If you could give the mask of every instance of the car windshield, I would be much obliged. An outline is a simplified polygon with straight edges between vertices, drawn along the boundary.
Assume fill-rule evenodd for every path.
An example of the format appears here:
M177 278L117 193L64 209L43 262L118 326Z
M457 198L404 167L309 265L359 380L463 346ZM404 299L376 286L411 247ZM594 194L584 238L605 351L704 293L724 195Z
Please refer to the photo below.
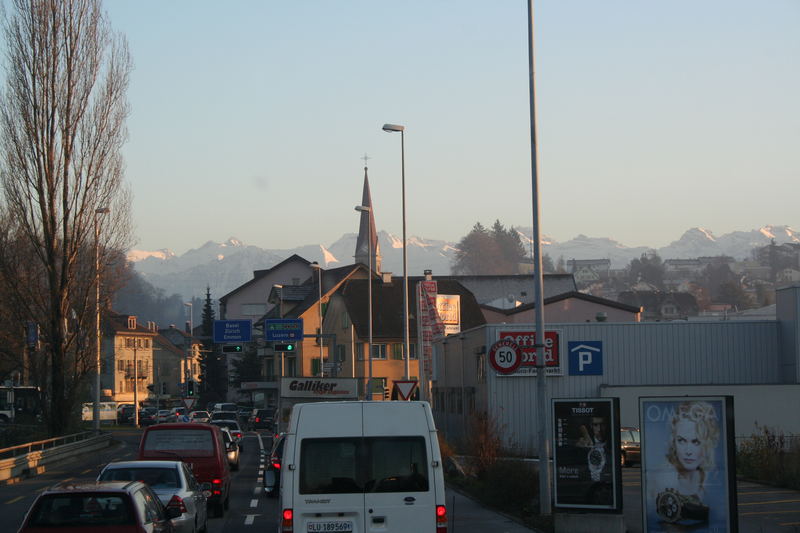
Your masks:
M203 411L195 411L197 412L193 412L191 416L194 418L208 418L209 414L207 412Z
M232 411L219 411L212 413L212 420L234 420L237 418L238 414Z
M225 427L233 431L239 431L240 429L238 423L233 421L223 420L218 420L213 422L213 424L221 427Z
M32 510L29 525L33 527L70 527L93 526L131 525L136 523L134 516L129 507L127 498L119 494L91 493L75 493L73 494L56 494L43 496Z
M142 481L154 489L174 489L181 488L180 479L176 468L152 467L109 467L102 472L99 481Z

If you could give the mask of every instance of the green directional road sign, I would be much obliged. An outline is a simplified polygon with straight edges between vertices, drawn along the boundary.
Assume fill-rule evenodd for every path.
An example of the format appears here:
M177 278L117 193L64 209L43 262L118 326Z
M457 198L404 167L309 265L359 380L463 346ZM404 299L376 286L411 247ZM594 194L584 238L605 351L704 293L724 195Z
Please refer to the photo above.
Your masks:
M242 353L243 349L242 345L223 345L222 349L223 353Z

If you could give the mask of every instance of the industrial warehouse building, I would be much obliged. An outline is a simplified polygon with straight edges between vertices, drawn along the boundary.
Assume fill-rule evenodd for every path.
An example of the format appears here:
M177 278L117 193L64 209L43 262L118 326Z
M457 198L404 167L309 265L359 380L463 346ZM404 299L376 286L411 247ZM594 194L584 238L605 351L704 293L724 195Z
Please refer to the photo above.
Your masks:
M748 437L756 431L756 425L770 427L788 434L800 434L800 418L793 414L800 401L800 284L776 290L776 318L771 320L737 321L620 323L548 323L545 315L546 342L552 349L547 385L548 412L551 398L619 397L621 425L638 426L638 397L643 396L708 395L730 395L734 397L736 438ZM490 361L491 346L501 338L513 338L525 352L525 345L533 345L534 324L486 324L434 342L433 373L431 383L431 400L438 428L450 442L464 441L475 414L485 412L495 421L507 448L527 454L536 454L536 432L541 420L536 410L536 377L532 368L523 366L514 374L504 375L495 370Z

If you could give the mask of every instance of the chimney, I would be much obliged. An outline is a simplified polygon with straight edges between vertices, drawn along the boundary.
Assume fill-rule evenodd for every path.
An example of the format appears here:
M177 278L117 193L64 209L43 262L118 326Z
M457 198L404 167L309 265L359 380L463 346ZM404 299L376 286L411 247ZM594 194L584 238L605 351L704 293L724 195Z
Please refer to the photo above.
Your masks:
M382 280L383 284L388 285L392 284L392 273L390 272L381 272Z
M432 279L432 270L428 269L425 269L424 272L425 280L427 281L431 281Z

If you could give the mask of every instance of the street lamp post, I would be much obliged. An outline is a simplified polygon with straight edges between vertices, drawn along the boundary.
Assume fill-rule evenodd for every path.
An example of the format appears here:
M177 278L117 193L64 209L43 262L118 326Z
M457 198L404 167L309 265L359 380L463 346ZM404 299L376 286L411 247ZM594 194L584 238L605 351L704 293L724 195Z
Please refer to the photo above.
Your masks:
M365 394L366 399L372 400L372 382L373 374L372 355L373 333L372 296L372 270L373 266L372 239L372 224L368 222L368 328L368 371L367 392L368 396ZM371 206L355 206L355 211L362 212L371 213Z
M94 431L99 432L100 428L100 411L101 389L101 361L102 363L101 350L100 306L99 245L99 228L98 215L111 213L108 207L96 208L94 215L95 246L95 315L96 365L94 398L93 413L93 427Z
M404 157L404 126L393 124L383 124L382 130L388 132L401 132L401 169L402 191L402 223L403 245L402 251L403 261L403 317L404 321L403 328L404 350L405 374L404 379L408 381L410 374L409 317L407 259L406 218L405 172Z
M318 289L319 293L318 298L318 318L319 322L318 335L319 352L320 362L320 377L325 378L324 362L322 342L322 300L321 302L322 294L322 266L317 262L311 262L310 267L318 272Z
M188 396L188 390L191 373L189 368L192 351L193 318L193 302L186 302L183 304L189 308L189 324L188 339L184 367L184 381L186 384L186 392L183 396Z

